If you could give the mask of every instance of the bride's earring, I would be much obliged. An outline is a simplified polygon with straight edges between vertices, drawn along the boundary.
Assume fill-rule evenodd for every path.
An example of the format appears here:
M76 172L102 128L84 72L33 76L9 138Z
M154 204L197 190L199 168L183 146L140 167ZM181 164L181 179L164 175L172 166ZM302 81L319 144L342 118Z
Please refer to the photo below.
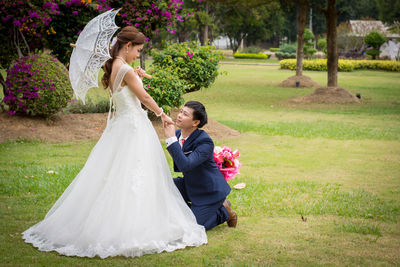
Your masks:
M128 54L128 50L126 50L126 54Z

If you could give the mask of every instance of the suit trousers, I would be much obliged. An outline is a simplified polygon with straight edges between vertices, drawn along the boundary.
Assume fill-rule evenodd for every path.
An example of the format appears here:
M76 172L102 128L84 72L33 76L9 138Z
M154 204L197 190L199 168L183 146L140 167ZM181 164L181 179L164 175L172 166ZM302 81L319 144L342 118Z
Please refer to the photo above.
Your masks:
M180 192L185 201L191 209L195 216L198 224L204 226L206 230L209 230L216 226L225 222L228 220L229 215L226 209L222 204L225 199L215 203L204 205L197 205L191 202L187 194L186 189L184 183L184 178L178 177L173 179L175 184Z

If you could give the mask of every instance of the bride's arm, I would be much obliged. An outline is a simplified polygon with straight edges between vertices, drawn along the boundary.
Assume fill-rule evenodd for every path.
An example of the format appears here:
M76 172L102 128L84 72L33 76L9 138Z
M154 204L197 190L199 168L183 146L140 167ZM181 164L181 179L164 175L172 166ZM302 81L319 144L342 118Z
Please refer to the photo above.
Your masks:
M173 122L171 118L164 113L163 114L163 109L159 107L152 97L147 93L138 80L135 76L136 76L134 70L129 70L126 74L124 78L124 80L127 84L130 90L137 96L141 103L157 115L158 114L162 114L162 120L173 124Z

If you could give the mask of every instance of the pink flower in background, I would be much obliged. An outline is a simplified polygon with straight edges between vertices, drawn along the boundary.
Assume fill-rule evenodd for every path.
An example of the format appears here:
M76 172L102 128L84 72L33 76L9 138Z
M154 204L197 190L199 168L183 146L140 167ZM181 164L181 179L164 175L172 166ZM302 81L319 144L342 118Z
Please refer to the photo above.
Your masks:
M234 179L235 176L240 173L239 169L241 166L241 164L237 158L241 156L238 150L233 151L233 153L231 148L225 146L223 147L216 146L214 149L214 160L216 163L219 170L220 170L224 177L226 181L231 180L229 179Z
M193 53L191 53L188 51L187 50L187 55L189 58L190 60L193 55Z

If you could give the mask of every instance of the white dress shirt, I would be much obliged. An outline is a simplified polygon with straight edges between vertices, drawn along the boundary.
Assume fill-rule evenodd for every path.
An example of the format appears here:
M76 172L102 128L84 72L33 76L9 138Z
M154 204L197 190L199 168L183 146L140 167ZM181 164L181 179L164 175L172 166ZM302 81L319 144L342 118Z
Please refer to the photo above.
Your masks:
M182 146L182 140L185 139L185 141L189 138L187 137L188 138L183 138L182 135L180 135L179 140L178 140L176 136L171 137L167 139L166 138L166 143L167 147L171 145L173 143L179 141L179 143L182 148L183 144Z

